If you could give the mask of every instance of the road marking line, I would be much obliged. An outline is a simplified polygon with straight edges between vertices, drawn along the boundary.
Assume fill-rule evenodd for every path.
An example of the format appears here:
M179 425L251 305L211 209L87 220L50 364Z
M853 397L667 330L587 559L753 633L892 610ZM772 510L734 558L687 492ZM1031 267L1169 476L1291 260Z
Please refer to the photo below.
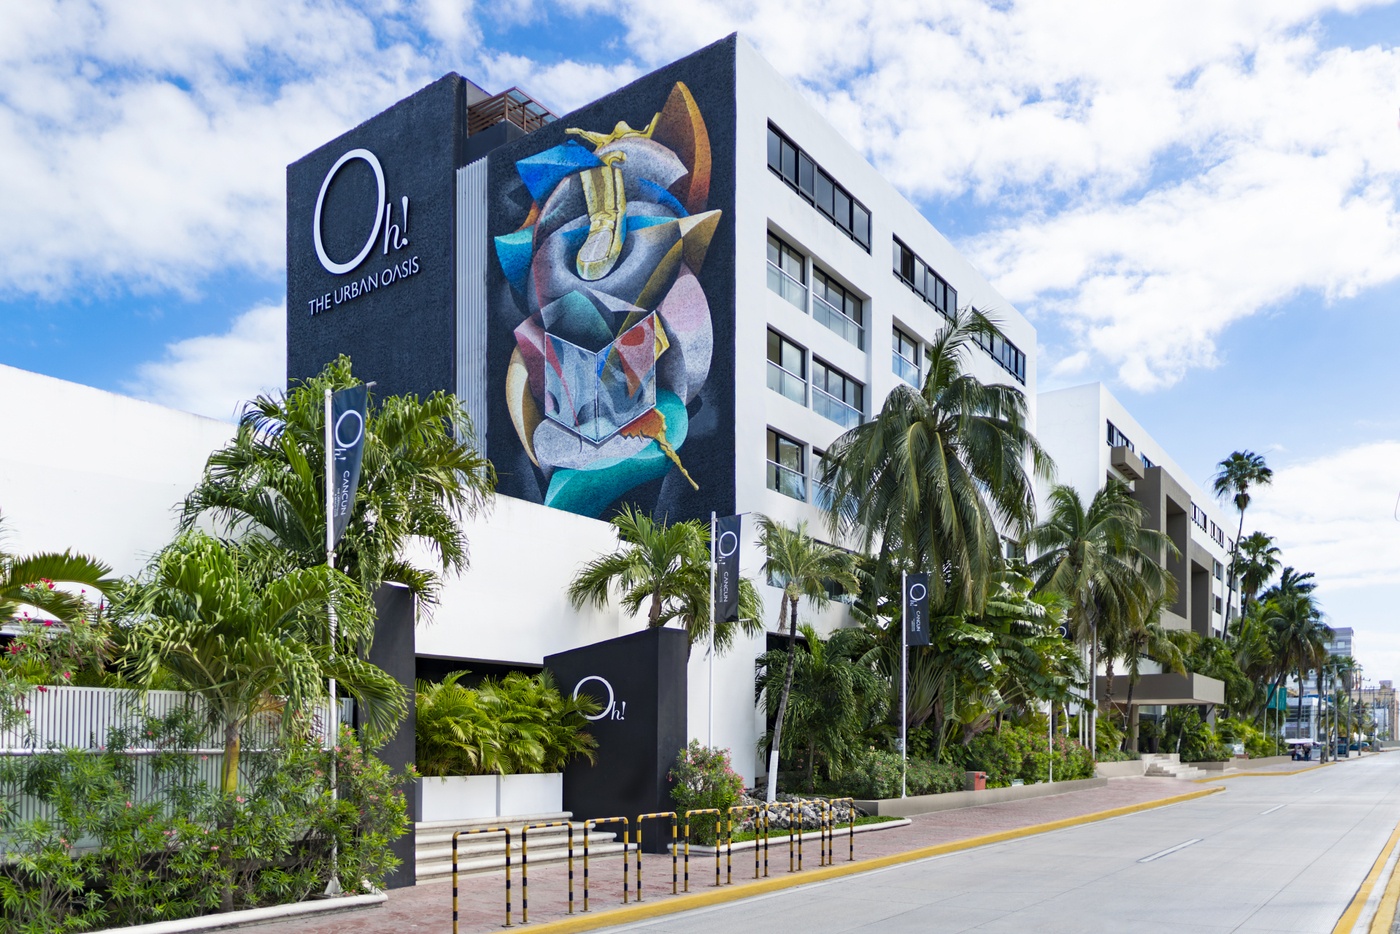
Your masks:
M1400 838L1400 823L1398 823L1349 905L1333 928L1332 934L1352 934L1358 919L1383 868Z
M1379 934L1390 934L1393 928L1397 911L1397 906L1400 902L1400 871L1397 871L1397 864L1392 864L1391 873L1370 926L1370 931Z
M1202 842L1202 838L1195 838L1158 852L1138 860L1139 863L1148 863L1184 849L1197 843Z
M1101 821L1129 814L1176 805L1224 791L1224 786L1214 786L1170 797L983 835L850 863L843 863L791 875L777 876L745 884L601 911L589 918L579 916L532 924L533 934L574 934L599 928L635 923L678 912L736 901L813 883L900 865L1016 839Z
M1287 806L1286 804L1280 804L1265 811L1261 812L1261 816L1270 814L1275 812Z

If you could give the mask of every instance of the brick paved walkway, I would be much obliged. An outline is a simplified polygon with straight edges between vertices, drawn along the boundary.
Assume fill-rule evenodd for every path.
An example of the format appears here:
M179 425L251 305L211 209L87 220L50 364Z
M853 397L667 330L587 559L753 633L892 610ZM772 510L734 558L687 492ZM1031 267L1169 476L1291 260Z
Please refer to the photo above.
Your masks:
M1201 789L1201 785L1167 778L1112 779L1106 787L1027 800L913 816L911 826L856 835L856 861L1180 795ZM252 934L378 934L382 932L450 932L451 881L435 881L409 888L391 890L383 908L241 928ZM503 872L462 877L459 892L460 930L465 934L497 933L505 920ZM536 865L530 872L530 924L566 917L567 868L563 862ZM590 907L593 913L621 907L621 856L590 860ZM643 859L646 902L671 898L671 857L647 854ZM713 890L713 860L691 854L691 892ZM788 862L785 839L773 838L770 851L770 876L787 875ZM734 886L752 881L752 853L734 853ZM518 867L512 872L513 923L521 924ZM804 868L817 867L818 845L810 840L804 848ZM575 912L582 908L582 859L576 861ZM837 861L846 860L846 838L838 838Z

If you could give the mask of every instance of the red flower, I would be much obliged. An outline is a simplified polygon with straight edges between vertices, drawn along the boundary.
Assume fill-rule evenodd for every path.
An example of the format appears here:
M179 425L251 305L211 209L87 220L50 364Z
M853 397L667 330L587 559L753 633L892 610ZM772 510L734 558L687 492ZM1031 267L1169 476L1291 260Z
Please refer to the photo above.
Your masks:
M40 693L47 693L49 687L42 685L37 686L37 688Z

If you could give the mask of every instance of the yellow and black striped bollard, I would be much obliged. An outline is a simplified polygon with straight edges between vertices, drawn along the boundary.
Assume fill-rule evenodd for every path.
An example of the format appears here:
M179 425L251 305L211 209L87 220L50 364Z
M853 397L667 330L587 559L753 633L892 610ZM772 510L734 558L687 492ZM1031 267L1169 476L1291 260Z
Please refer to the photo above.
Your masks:
M638 902L643 901L642 863L643 821L651 819L669 818L671 827L671 849L673 865L673 894L679 894L678 862L677 813L673 811L640 814L636 819L637 837L636 864L637 885L636 890Z
M574 907L574 868L573 825L568 821L556 821L525 824L521 830L522 847L521 870L522 924L528 923L528 831L561 827L567 828L568 892L568 913L572 915Z
M845 803L848 807L849 833L848 835L849 851L848 861L854 861L854 835L856 816L855 799L851 797L830 799L833 810L833 834L832 839L834 860L834 842L835 824L834 809L836 804Z
M505 906L506 918L504 927L512 927L511 894L511 849L509 828L503 826L482 828L466 831L455 831L452 838L452 926L453 934L458 934L459 914L458 892L459 884L458 855L458 837L482 833L503 833L505 837Z
M619 823L623 826L622 837L623 849L622 853L623 863L623 900L626 905L629 899L629 865L628 856L630 820L626 817L610 817L585 821L583 843L583 912L589 912L589 835L591 828L612 823Z
M715 865L715 886L720 887L720 853L719 840L721 811L717 808L689 810L685 814L684 841L684 891L689 892L689 862L691 835L691 816L706 814L715 814L715 843L714 847Z

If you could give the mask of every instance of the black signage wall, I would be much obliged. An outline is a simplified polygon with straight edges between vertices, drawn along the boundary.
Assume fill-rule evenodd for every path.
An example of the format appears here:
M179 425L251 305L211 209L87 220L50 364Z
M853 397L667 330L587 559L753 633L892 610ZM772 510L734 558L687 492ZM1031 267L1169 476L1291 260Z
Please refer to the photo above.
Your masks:
M451 73L287 167L287 364L289 380L312 376L340 353L349 353L360 379L377 382L377 396L455 389L455 170L463 164L467 81Z
M400 585L384 584L373 596L376 614L375 633L367 660L390 674L409 692L409 705L406 717L392 738L377 752L378 756L397 773L415 761L415 711L412 694L415 683L415 654L414 645L415 601L412 592ZM411 823L406 833L390 844L391 851L401 860L400 866L386 877L386 887L392 888L416 885L415 856L416 841L414 828ZM402 785L410 818L414 818L417 808L417 783L409 780Z
M687 741L687 636L681 629L659 628L594 644L544 658L545 667L552 673L561 692L592 696L602 707L590 730L598 742L596 764L575 761L564 772L564 806L576 820L623 816L634 822L638 814L673 810L668 773ZM669 828L653 822L644 837L649 851L660 852L669 840Z

